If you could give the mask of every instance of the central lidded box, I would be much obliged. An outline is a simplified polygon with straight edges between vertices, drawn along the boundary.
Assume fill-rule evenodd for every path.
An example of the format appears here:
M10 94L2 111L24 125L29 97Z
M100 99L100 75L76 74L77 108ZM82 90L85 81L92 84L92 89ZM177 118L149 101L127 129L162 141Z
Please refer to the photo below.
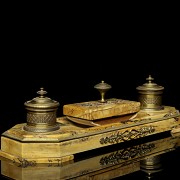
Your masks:
M126 100L113 98L111 99L107 99L105 103L102 103L98 101L92 101L79 103L69 104L63 106L63 114L67 116L74 117L87 120L98 120L104 118L128 114L134 113L139 111L140 109L140 102Z
M69 117L69 118L73 117L85 120L88 120L93 121L106 118L134 113L139 111L140 109L140 102L113 98L109 99L105 99L105 94L110 88L111 90L111 85L108 84L103 81L93 87L99 91L101 95L101 99L97 101L91 101L78 103L68 104L63 106L63 114Z

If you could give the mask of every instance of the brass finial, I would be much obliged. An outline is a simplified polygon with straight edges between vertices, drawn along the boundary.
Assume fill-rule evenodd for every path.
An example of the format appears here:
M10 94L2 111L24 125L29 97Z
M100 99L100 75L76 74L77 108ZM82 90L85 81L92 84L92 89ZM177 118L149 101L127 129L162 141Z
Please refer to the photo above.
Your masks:
M102 80L101 83L98 84L93 87L95 88L99 91L101 95L101 99L100 102L104 102L102 103L106 102L105 98L105 94L110 88L111 90L111 85L110 85L106 83Z
M37 91L37 94L41 95L40 96L40 97L44 97L45 94L47 94L47 90L46 92L43 87L42 88L41 87L39 91Z
M153 76L149 75L148 78L145 79L149 82L147 83L150 83L155 79L151 77Z

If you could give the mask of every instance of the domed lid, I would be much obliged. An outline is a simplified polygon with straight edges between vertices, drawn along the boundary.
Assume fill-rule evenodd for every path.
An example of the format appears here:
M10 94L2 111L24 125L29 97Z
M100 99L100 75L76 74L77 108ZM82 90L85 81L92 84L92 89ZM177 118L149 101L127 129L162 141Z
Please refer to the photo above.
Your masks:
M142 90L147 91L147 90L154 91L160 91L164 89L164 87L162 86L157 85L157 84L153 82L151 82L155 79L151 77L151 76L150 74L148 78L146 78L147 81L149 81L141 86L139 86L135 89L140 90L144 91Z
M59 106L59 102L53 100L49 98L44 96L44 95L48 93L45 90L44 92L44 88L40 88L40 90L36 93L40 95L39 97L34 98L31 100L24 103L25 106L32 108L40 108L44 109L49 108L55 108Z

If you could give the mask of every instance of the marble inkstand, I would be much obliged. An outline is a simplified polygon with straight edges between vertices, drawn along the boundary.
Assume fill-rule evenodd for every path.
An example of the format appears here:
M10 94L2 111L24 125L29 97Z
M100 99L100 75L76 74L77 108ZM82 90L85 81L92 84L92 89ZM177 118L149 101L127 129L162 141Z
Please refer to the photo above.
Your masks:
M101 93L101 99L96 101L81 102L72 104L67 104L63 106L63 117L56 117L56 112L60 103L45 96L46 92L41 88L38 92L39 96L24 104L27 111L27 123L18 124L1 134L1 145L0 156L18 163L22 164L52 163L72 161L75 154L120 143L156 134L167 131L171 131L180 125L179 111L175 107L167 106L163 106L161 101L163 89L164 88L152 82L152 76L147 77L148 82L142 85L137 87L139 94L139 101L134 101L114 98L106 99L104 94L111 89L111 86L103 81L93 87Z

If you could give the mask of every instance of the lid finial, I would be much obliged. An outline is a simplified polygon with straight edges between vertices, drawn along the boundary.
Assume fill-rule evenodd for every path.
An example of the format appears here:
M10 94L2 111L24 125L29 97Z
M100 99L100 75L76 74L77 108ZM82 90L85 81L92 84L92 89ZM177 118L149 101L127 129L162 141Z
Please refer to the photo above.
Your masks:
M145 79L149 82L147 83L150 83L155 79L151 77L153 76L149 75L148 78Z
M45 94L47 94L47 90L46 92L42 86L38 92L37 90L37 94L39 94L41 98L44 97Z

